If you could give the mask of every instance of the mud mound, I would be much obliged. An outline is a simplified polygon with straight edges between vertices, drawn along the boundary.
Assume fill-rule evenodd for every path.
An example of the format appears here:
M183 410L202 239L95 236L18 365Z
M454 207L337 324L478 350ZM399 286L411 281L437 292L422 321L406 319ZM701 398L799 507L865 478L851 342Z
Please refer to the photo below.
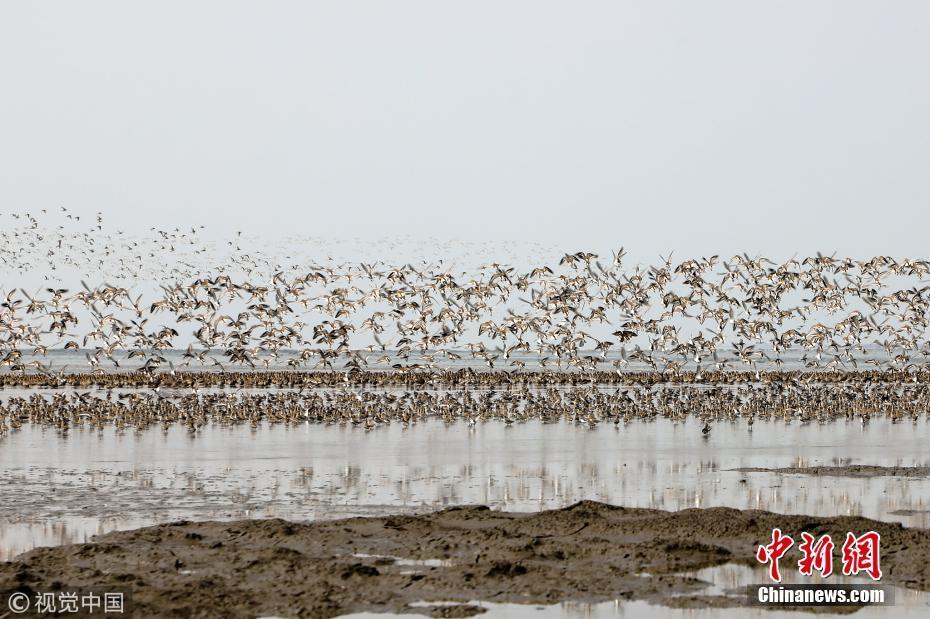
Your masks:
M0 566L0 588L42 591L62 587L131 588L137 617L329 617L356 611L418 612L438 617L480 613L478 607L407 606L416 601L487 601L550 604L568 600L602 601L620 598L667 602L671 593L696 595L675 598L674 605L718 605L722 600L697 595L703 584L679 573L731 562L753 564L756 545L768 542L775 526L797 537L802 530L842 539L847 531L877 530L881 533L884 583L930 590L930 531L853 517L822 518L720 508L684 510L677 512L616 507L583 501L564 509L527 514L494 512L484 507L457 507L421 516L360 518L304 524L276 519L229 522L180 522L103 535L93 543L36 549Z

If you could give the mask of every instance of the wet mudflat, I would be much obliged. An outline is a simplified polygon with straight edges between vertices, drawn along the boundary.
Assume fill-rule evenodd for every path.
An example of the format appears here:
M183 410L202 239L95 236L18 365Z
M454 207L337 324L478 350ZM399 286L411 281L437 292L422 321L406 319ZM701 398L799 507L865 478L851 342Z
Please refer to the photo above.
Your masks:
M102 535L95 543L36 549L0 566L0 590L43 591L63 582L71 586L132 587L133 603L139 616L333 617L352 612L413 612L430 616L470 616L484 612L473 600L504 604L553 605L568 601L598 604L618 600L659 604L676 609L722 609L746 606L749 597L738 587L745 571L755 582L764 582L753 566L756 545L767 542L774 527L842 538L846 531L878 530L882 538L883 584L895 586L903 605L926 608L930 586L930 531L853 517L822 518L723 508L689 509L676 512L624 508L586 501L559 510L530 513L497 512L483 507L457 507L419 516L382 516L305 524L276 519L223 522L180 522ZM716 573L716 583L705 580L709 568L736 566Z

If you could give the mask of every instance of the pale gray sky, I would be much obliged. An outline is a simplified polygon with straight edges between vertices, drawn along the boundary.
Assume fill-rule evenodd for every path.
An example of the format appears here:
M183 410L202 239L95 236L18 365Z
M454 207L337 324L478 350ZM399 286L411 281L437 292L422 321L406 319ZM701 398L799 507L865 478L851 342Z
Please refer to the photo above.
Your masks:
M5 0L0 12L0 210L34 210L64 206L88 215L101 209L113 224L136 230L155 224L207 224L215 228L372 238L395 235L556 241L570 249L623 244L639 255L762 252L777 256L820 250L862 255L881 253L926 255L930 212L930 1L686 1L674 2L425 1L130 2Z

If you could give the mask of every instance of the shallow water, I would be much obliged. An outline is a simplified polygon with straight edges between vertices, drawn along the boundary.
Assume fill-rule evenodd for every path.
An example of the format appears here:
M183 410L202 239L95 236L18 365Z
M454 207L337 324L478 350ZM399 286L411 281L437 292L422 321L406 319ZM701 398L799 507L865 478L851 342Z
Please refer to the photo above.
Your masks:
M675 510L690 507L727 506L816 515L856 514L923 527L930 526L930 478L844 478L771 473L740 473L734 468L859 464L925 466L930 460L924 449L930 434L926 420L895 424L880 418L868 424L837 422L826 425L757 421L752 432L743 424L718 423L706 438L697 419L678 423L663 419L593 427L565 423L480 424L475 428L432 421L405 427L397 423L368 430L346 426L208 426L192 437L181 427L135 431L76 429L63 436L49 427L26 426L0 439L0 560L37 546L86 541L100 533L178 519L225 519L274 516L299 520L429 510L454 504L486 504L496 509L526 511L561 507L585 499L632 506Z
M474 616L491 618L572 619L644 618L675 619L695 618L724 619L745 617L784 618L811 618L811 612L770 610L758 607L708 608L673 608L637 601L614 600L600 603L567 602L553 605L520 604L473 601L468 603L485 608L486 612ZM744 598L747 585L768 583L766 567L751 568L743 565L726 564L685 574L706 582L707 586L694 594L700 596ZM926 617L930 612L930 593L886 586L886 592L893 597L893 605L888 607L867 607L857 610L852 616L858 619L882 618L890 616L908 618ZM825 579L817 577L805 577L787 569L783 573L783 584L869 584L865 579L832 575ZM391 618L420 619L424 616L412 613L355 613L343 615L343 619L386 619ZM410 606L420 608L432 605L458 605L453 602L424 601Z
M548 606L475 602L479 606L484 607L488 611L474 616L487 619L610 619L614 618L637 619L738 619L749 617L764 619L809 619L818 615L802 611L782 611L751 607L715 608L694 608L682 609L660 606L641 601L628 602L618 601L590 604L574 602ZM927 617L930 611L926 602L910 606L874 607L863 608L848 616L844 611L843 615L857 619L894 618L915 619ZM366 613L343 614L342 619L422 619L426 615L411 613Z

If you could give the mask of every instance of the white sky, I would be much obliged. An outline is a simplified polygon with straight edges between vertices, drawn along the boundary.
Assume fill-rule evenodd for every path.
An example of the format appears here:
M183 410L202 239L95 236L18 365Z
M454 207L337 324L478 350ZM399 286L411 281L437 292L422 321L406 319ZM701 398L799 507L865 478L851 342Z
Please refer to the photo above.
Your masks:
M241 229L271 237L287 234L374 238L403 234L444 238L538 240L565 246L565 250L626 245L634 256L759 252L779 257L822 251L864 256L879 253L926 257L930 202L930 2L795 1L567 2L530 1L252 2L53 2L7 0L0 6L0 211L66 207L90 217L97 209L123 229L202 224L222 232Z

